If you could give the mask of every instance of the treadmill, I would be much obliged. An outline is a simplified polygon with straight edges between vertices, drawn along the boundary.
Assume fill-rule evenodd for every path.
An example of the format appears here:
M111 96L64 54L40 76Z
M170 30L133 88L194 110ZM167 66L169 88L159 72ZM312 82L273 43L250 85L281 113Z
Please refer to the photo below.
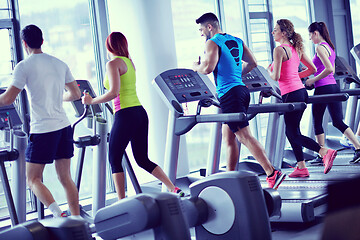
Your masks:
M279 216L274 216L270 218L270 222L310 222L316 219L315 217L320 216L326 212L327 194L327 186L329 182L340 181L354 177L359 173L359 169L348 167L339 168L333 165L331 172L325 175L323 172L323 168L308 166L309 172L311 172L310 177L306 178L289 178L288 176L278 189L282 200L281 212ZM274 162L272 158L271 161L275 167L281 168L284 160L284 149L286 138L284 131L284 123L282 121L269 123L268 129L272 129L278 126L278 132L281 136L277 136L277 141L272 141L272 149L278 154ZM329 101L345 101L350 95L346 93L341 93L339 94L332 94L317 96L309 96L309 103ZM261 78L265 79L274 86L277 86L277 82L274 82L266 72L259 72L262 74ZM291 168L287 170L283 168L282 171L287 174L291 173L293 169ZM260 177L264 186L266 185L266 181L265 177Z
M245 113L209 114L201 114L201 108L214 105L219 107L216 97L216 90L214 85L206 75L199 74L189 69L171 69L160 74L154 79L152 83L162 99L169 109L169 115L165 150L164 171L172 182L180 188L188 195L190 191L188 185L202 178L199 176L193 176L189 175L177 177L177 167L179 159L180 136L187 133L198 123L207 123L237 121L243 121L246 117ZM185 116L182 104L193 101L198 101L197 114ZM164 184L162 189L165 190Z
M356 75L354 71L346 61L344 58L337 56L335 62L335 68L334 77L336 81L340 87L340 92L349 94L350 98L347 102L343 104L343 110L344 120L347 125L356 132L358 119L356 117L358 110L358 97L360 94L360 79ZM340 143L340 139L343 137L342 133L331 124L331 120L330 116L327 112L324 116L324 121L326 140L326 145L334 149L338 149L338 158L335 164L338 165L349 165L349 158L352 158L353 154L353 149L344 148Z
M168 130L165 151L164 171L172 181L184 191L187 192L189 185L201 177L195 178L187 176L176 178L179 149L179 144L180 136L191 130L193 126L199 123L214 123L210 139L209 155L206 175L210 175L219 171L219 164L221 144L221 122L241 121L246 118L250 119L254 117L259 113L270 112L278 112L291 111L306 108L306 103L287 103L265 104L253 104L249 106L247 117L244 113L221 113L220 108L216 114L209 114L207 115L201 114L201 107L208 107L213 105L219 107L216 95L216 90L214 85L207 76L200 74L188 69L171 69L160 74L154 79L153 84L161 97L168 107L169 111ZM281 98L273 89L273 88L268 82L256 77L262 74L256 72L267 72L263 67L256 67L248 77L250 82L247 86L251 92L260 89L264 90L260 98L275 95L279 98ZM192 101L198 101L198 107L196 115L185 116L181 104ZM258 163L250 165L259 167ZM251 166L247 171L252 169Z

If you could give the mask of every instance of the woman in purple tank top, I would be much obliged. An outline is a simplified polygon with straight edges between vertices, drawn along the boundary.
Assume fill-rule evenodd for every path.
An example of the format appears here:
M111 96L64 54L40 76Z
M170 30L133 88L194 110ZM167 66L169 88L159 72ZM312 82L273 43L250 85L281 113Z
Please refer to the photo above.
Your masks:
M335 80L333 75L336 55L334 46L331 41L327 27L324 22L313 22L308 28L310 40L315 44L317 44L316 51L313 61L318 71L314 75L314 77L307 80L306 85L310 86L314 84L315 86L315 90L314 95L339 93L340 89ZM355 149L354 158L350 162L358 162L360 159L360 144L353 132L343 121L342 106L342 102L334 102L332 103L318 103L312 105L312 111L314 122L315 133L317 142L323 147L325 144L325 137L323 127L322 125L324 113L327 107L332 120L333 126L340 130L350 141L353 145ZM320 157L312 163L322 163L322 159Z

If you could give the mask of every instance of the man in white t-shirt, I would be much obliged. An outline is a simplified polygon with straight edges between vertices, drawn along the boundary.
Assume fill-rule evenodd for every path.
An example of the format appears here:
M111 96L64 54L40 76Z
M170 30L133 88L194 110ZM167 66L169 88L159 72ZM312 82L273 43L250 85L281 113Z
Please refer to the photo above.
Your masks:
M58 177L66 193L68 205L72 215L79 215L79 198L77 189L71 177L70 170L70 160L73 155L73 132L68 119L62 105L64 101L73 101L81 98L81 92L68 67L65 63L54 57L42 52L41 46L43 42L42 32L36 25L28 25L21 31L22 43L28 55L26 59L18 63L14 70L12 83L0 97L0 106L10 105L14 102L17 96L25 86L27 91L31 107L30 122L30 131L27 149L26 150L26 171L27 181L30 188L43 204L50 209L55 217L61 217L66 216L60 209L49 190L42 182L42 177L45 164L52 163L55 159L55 166Z

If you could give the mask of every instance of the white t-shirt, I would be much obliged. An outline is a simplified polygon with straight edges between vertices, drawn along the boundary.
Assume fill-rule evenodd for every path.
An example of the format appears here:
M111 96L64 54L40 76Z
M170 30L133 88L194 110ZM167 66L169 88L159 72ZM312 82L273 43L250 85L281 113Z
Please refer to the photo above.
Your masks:
M60 60L54 57L44 53L39 54L33 54L16 65L13 75L14 79L12 85L17 88L21 89L26 88L31 108L30 119L30 133L46 133L62 129L70 125L70 123L63 108L63 97L65 84L74 81L73 77L68 66Z

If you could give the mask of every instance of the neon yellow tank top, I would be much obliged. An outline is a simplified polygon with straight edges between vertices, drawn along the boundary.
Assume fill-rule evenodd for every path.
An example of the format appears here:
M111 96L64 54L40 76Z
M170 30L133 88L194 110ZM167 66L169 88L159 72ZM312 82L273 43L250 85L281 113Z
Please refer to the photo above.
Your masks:
M116 58L119 58L123 60L127 66L127 72L124 74L120 76L120 91L118 96L113 100L113 104L115 111L116 112L120 110L125 108L137 106L141 106L141 104L137 96L136 89L136 77L135 70L130 59L126 58L127 57L116 56ZM105 88L109 90L110 89L109 80L108 76L106 75L104 82L104 84Z

